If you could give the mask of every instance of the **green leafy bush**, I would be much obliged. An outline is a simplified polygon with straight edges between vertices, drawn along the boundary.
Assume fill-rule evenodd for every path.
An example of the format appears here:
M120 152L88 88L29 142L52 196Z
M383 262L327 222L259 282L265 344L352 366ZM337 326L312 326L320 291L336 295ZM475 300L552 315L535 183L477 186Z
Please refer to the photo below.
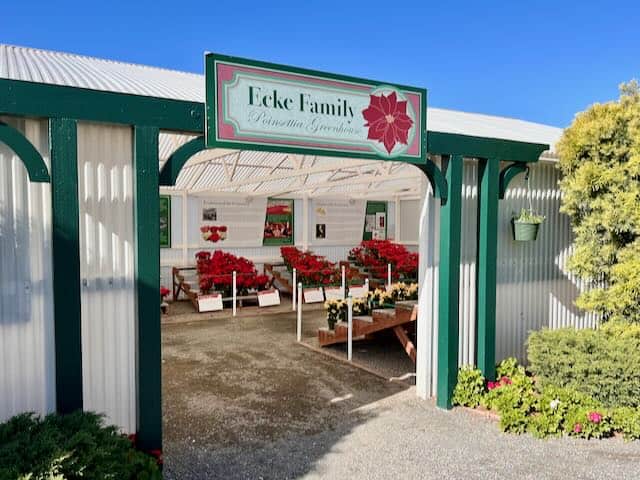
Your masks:
M586 394L571 388L559 387L551 384L543 386L536 382L515 359L507 359L498 366L497 371L500 377L497 381L488 381L484 386L484 379L480 371L470 366L462 367L459 372L458 383L454 392L454 404L475 407L481 405L498 413L500 417L500 428L506 432L520 434L527 432L539 438L556 437L564 434L584 438L602 438L610 436L615 432L620 432L629 440L640 439L640 408L627 407L612 409L606 409L600 401ZM623 335L629 336L628 332Z
M613 424L615 430L621 432L626 440L640 440L640 408L622 407L613 410L612 415Z
M471 366L467 365L462 367L458 373L458 380L453 395L453 404L475 408L479 405L485 390L485 380L479 369L475 369Z
M131 442L119 433L115 427L105 427L101 416L91 413L78 412L63 416L52 414L42 418L29 413L16 416L0 425L0 479L46 480L115 479L161 479L161 475L155 459L134 449Z
M588 395L601 402L607 407L626 406L635 407L640 406L640 325L617 322L608 322L598 330L576 330L571 328L555 330L543 330L531 333L528 340L528 352L529 368L542 387L553 385L570 388Z

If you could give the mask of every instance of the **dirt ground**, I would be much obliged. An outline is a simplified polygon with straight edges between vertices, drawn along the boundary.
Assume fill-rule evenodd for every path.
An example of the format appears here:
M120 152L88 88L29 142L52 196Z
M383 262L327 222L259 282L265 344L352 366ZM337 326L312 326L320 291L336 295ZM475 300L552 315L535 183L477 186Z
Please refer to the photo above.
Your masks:
M367 414L357 409L408 388L406 384L389 381L349 366L297 344L295 336L296 315L287 305L276 311L250 308L239 310L239 316L234 318L219 313L202 315L193 313L189 304L180 302L171 306L172 314L163 320L163 394L165 452L170 466L173 452L204 444L218 448L244 446L248 448L295 435L312 435L355 421ZM318 307L305 311L305 338L314 337L318 324L323 324L324 312Z

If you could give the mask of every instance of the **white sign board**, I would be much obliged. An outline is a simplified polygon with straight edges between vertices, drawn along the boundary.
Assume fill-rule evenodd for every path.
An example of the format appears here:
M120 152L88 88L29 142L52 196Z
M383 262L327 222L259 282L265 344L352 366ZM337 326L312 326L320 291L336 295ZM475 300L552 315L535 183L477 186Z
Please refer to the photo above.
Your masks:
M303 296L305 303L315 303L324 302L324 294L322 288L318 287L319 288L309 288L303 289Z
M367 290L365 286L353 286L349 287L349 292L353 298L367 298L368 294Z
M213 249L231 246L239 247L262 246L267 199L258 197L232 198L221 196L202 197L201 204L201 212L198 226L200 230L200 244Z
M214 294L202 295L198 297L198 302L199 312L204 312L219 311L223 310L222 295L218 293Z
M366 207L366 201L362 200L344 199L322 199L321 198L313 200L313 220L316 226L314 244L358 244L362 238L362 225Z
M326 300L340 300L345 298L344 291L341 287L324 287L324 292Z
M271 306L280 305L280 300L279 291L276 289L267 290L258 292L258 301L259 307L264 307Z

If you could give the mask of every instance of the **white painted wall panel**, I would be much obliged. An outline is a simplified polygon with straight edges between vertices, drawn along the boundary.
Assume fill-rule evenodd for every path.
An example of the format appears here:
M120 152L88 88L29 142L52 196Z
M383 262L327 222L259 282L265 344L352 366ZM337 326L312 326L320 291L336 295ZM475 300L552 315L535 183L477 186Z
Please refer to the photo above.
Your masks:
M50 183L30 183L22 161L7 147L0 142L0 423L16 414L28 411L45 414L55 410L55 368L52 269L51 201ZM3 121L22 131L43 156L49 168L48 126L46 121L17 119L2 117Z
M80 221L80 239L84 408L106 414L109 422L118 426L125 432L136 432L136 377L135 373L136 317L135 303L136 293L134 263L134 217L133 182L132 130L127 127L82 123L78 127L78 165Z

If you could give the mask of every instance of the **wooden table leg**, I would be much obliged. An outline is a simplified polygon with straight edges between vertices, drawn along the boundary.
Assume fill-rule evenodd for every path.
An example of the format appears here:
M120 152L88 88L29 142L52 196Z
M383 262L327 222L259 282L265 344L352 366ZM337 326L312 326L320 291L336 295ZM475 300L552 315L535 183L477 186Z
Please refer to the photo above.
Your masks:
M412 360L415 365L416 362L416 349L414 345L407 335L403 327L399 325L393 328L395 334L402 345L405 351Z

